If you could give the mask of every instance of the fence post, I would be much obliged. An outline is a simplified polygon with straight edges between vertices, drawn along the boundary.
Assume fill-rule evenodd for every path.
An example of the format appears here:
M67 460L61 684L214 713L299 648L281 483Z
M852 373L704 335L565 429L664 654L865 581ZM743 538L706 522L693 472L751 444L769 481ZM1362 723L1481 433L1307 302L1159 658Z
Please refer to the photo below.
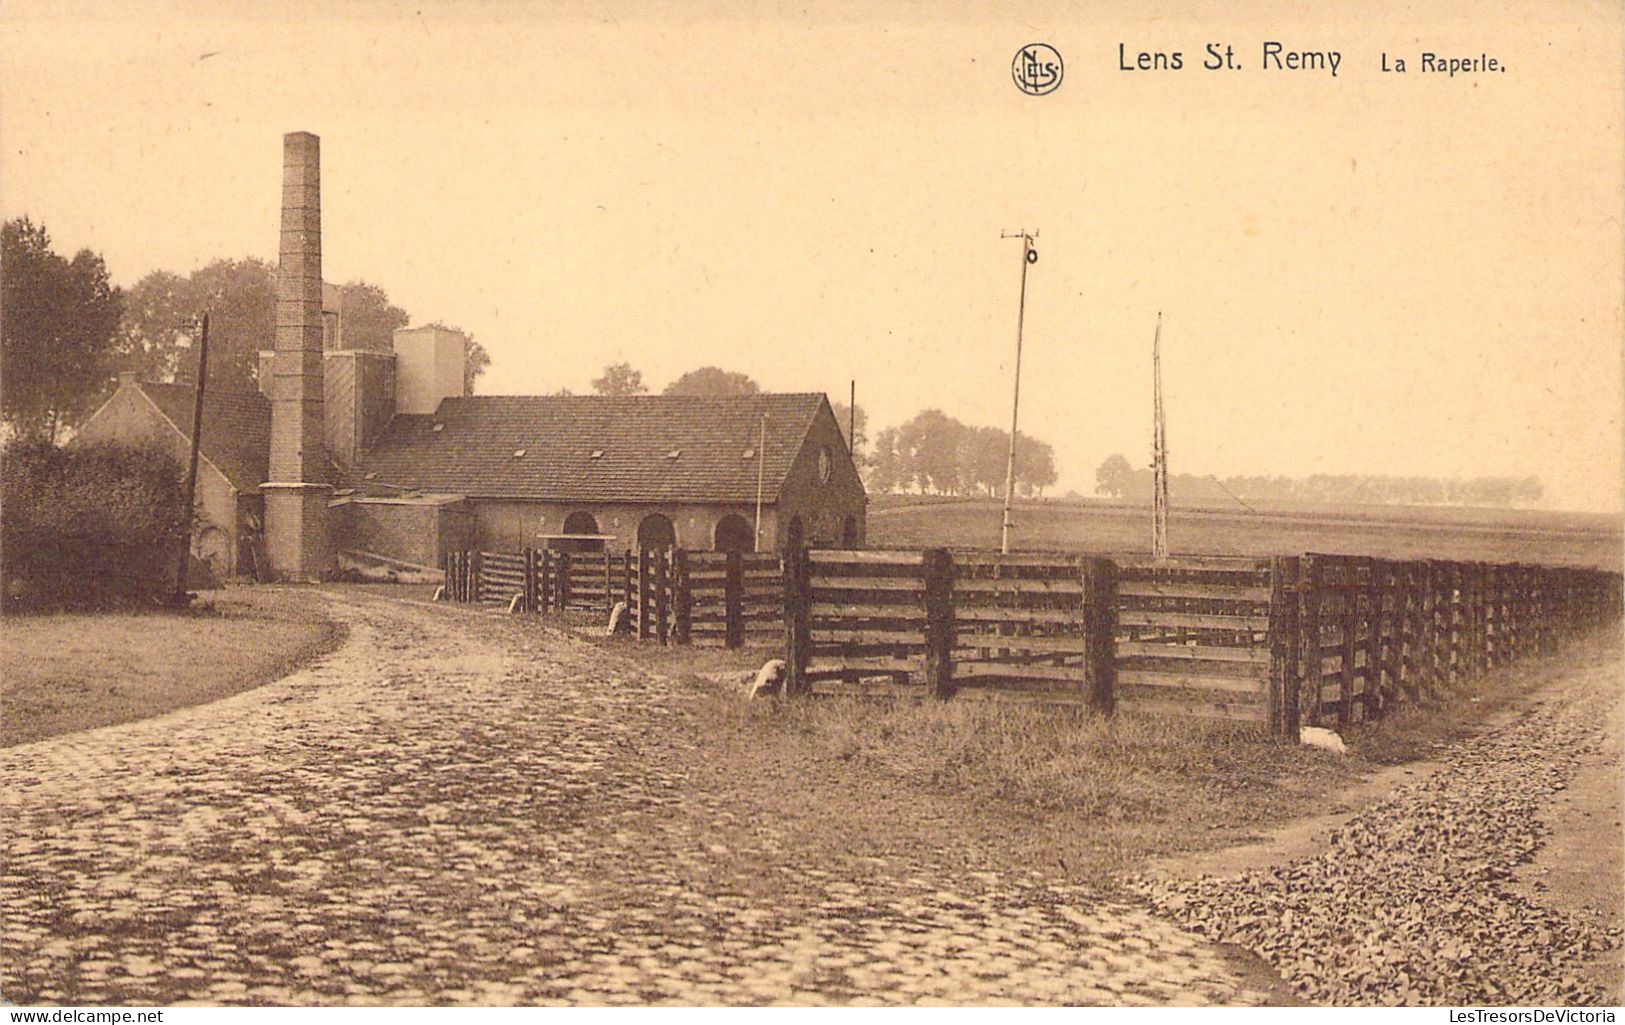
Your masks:
M1337 562L1340 571L1338 590L1343 604L1340 613L1342 633L1341 642L1342 662L1337 722L1340 729L1344 728L1351 722L1358 643L1359 609L1359 592L1354 565L1352 559L1340 558Z
M1088 705L1093 711L1110 715L1115 709L1117 609L1116 581L1117 567L1113 561L1103 558L1090 558L1084 561L1082 581L1085 623L1085 671Z
M622 567L622 592L629 616L635 614L636 604L636 596L634 587L635 579L635 568L632 554L630 550L625 550L623 554Z
M724 585L725 648L735 649L743 646L743 591L744 587L743 570L743 554L739 551L731 550L726 554Z
M1300 560L1295 557L1277 557L1272 560L1268 637L1270 653L1270 691L1271 733L1294 744L1298 741L1301 724L1300 709L1301 679L1299 673L1302 655L1302 634L1299 621Z
M1384 563L1381 559L1365 558L1360 561L1366 577L1365 594L1369 635L1366 648L1365 691L1363 697L1364 719L1368 720L1381 717L1387 696L1383 670L1385 665L1383 634L1385 615L1386 588L1384 578Z
M1321 632L1321 616L1323 567L1320 557L1307 553L1300 562L1300 587L1298 623L1302 681L1298 701L1300 724L1318 725L1322 706L1321 689L1324 677Z
M669 641L669 598L668 585L669 581L668 568L669 552L665 549L654 552L654 564L655 630L657 639L661 645L667 645Z
M638 597L636 610L637 628L637 636L639 640L646 640L652 636L651 605L649 599L649 587L650 579L648 550L640 547L637 552L637 593Z
M691 643L692 611L692 595L690 586L687 551L679 548L672 552L672 584L674 603L674 621L673 643L686 646Z
M523 562L522 607L525 612L536 612L535 595L535 552L533 548L527 546L523 551Z
M792 536L785 550L784 561L784 617L786 640L786 677L783 692L789 696L801 695L809 688L805 676L811 653L810 632L810 569L807 549L799 536Z
M952 655L954 632L952 600L952 559L947 549L935 548L924 551L925 614L925 681L927 689L940 700L951 697L954 689Z
M555 568L555 598L558 610L562 613L568 609L572 588L572 552L565 550L559 552Z
M1405 642L1402 657L1402 683L1408 699L1415 701L1421 700L1422 655L1424 648L1425 627L1424 610L1426 580L1426 564L1415 561L1404 562L1405 614Z

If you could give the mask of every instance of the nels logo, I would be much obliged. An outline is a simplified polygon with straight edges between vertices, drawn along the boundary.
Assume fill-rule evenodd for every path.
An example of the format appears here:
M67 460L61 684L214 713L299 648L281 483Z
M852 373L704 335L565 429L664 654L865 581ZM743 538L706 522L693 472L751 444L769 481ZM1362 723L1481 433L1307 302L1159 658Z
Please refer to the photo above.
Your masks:
M1023 47L1018 51L1012 63L1012 77L1018 88L1030 95L1043 95L1054 91L1060 84L1065 70L1061 56L1053 47L1043 43L1034 43Z

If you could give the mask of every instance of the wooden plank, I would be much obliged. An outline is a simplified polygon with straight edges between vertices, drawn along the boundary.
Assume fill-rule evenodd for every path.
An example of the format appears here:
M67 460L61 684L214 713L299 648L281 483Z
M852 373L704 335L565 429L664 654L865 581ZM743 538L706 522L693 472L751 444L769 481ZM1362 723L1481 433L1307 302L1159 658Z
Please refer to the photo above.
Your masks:
M1177 582L1168 582L1157 580L1127 580L1119 583L1117 593L1122 596L1190 599L1218 601L1244 601L1261 604L1269 603L1272 590L1266 586Z
M874 549L855 550L837 549L815 549L808 552L815 574L819 567L828 564L848 564L902 566L924 566L924 553L920 550L896 550Z
M887 630L864 628L822 628L815 624L811 628L814 644L850 642L873 643L886 643L902 645L925 644L925 633L923 627L907 630Z
M1269 650L1264 647L1233 647L1160 643L1141 641L1118 641L1116 647L1119 660L1129 657L1142 657L1229 662L1268 665L1270 657Z
M1118 622L1120 626L1154 626L1222 630L1241 632L1264 632L1268 626L1268 615L1230 615L1161 611L1119 609Z
M1210 573L1225 572L1268 574L1270 567L1270 560L1244 557L1214 556L1188 556L1184 555L1163 559L1146 556L1111 556L1118 567L1120 576L1125 579L1143 579L1147 573L1154 572L1168 573L1181 571Z
M1083 664L1068 666L1012 664L984 661L958 663L955 668L956 676L971 679L985 677L1008 677L1065 682L1081 686L1087 680L1087 670Z
M1086 638L1082 633L1072 636L1057 636L1007 635L960 632L955 639L955 648L966 648L1006 649L1015 651L1046 652L1081 655L1085 652Z
M1268 682L1263 675L1248 677L1193 673L1182 673L1120 667L1117 674L1117 681L1120 686L1139 686L1222 691L1228 693L1266 695Z
M889 592L907 592L924 594L925 580L917 577L879 577L819 576L815 574L812 578L812 589L815 596L832 591Z
M919 602L900 602L893 604L885 604L870 602L843 602L823 600L812 602L811 615L815 617L908 619L925 620L925 611Z
M1041 580L1015 578L993 579L955 579L952 585L954 595L1016 594L1025 595L1042 595L1046 594L1079 595L1083 593L1083 582L1075 577L1068 579Z
M1084 622L1084 610L1080 608L1049 609L1035 608L1031 609L989 606L985 607L956 601L955 608L955 620L960 624L996 623L1013 622L1035 624L1061 624L1075 626L1081 629Z

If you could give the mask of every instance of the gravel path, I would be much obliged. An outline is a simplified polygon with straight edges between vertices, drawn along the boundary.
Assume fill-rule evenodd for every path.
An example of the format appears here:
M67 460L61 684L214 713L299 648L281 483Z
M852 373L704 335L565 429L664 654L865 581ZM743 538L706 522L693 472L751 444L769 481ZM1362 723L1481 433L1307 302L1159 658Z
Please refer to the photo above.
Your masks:
M1307 999L1345 1005L1597 1004L1609 997L1580 971L1601 952L1619 950L1621 933L1600 914L1568 913L1539 898L1546 889L1538 868L1522 887L1516 879L1548 834L1542 806L1567 787L1580 761L1600 748L1605 717L1619 715L1620 662L1616 656L1592 667L1518 719L1450 748L1442 769L1361 813L1332 835L1326 850L1317 856L1227 878L1140 881L1137 887L1160 912L1217 940L1237 944L1258 953Z
M12 1002L112 1004L580 1003L1237 1003L1263 1000L1211 943L1139 907L1101 903L1031 873L958 870L907 844L871 856L795 849L795 809L742 809L726 788L696 788L692 778L705 738L682 735L676 709L694 693L641 675L586 645L473 613L310 591L351 628L346 647L306 670L255 691L158 718L0 751L5 848L0 890L0 992Z

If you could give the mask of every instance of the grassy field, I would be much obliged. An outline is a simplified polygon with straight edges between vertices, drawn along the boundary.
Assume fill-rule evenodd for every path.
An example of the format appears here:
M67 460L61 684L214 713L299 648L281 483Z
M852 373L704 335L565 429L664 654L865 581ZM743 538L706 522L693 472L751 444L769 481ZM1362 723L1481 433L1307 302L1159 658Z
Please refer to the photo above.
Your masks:
M1229 846L1295 818L1339 810L1337 794L1383 766L1430 757L1521 701L1565 661L1618 657L1618 638L1606 631L1549 661L1504 668L1400 710L1382 721L1347 729L1348 758L1214 723L1127 714L1105 719L1075 708L957 702L839 699L748 702L714 683L690 682L711 692L694 705L695 734L704 738L703 772L711 786L732 789L765 810L795 808L810 859L822 844L876 852L916 844L973 862L992 859L1108 889L1152 858ZM670 672L662 651L632 648L625 653L657 672Z
M204 592L200 607L182 612L155 611L7 616L0 632L0 746L9 746L96 727L131 721L224 697L274 680L306 661L335 648L343 637L339 626L312 615L308 592L289 588L246 587Z
M1399 559L1428 558L1577 565L1619 569L1625 554L1625 539L1618 516L1514 510L1366 506L1341 510L1311 506L1267 506L1256 510L1174 509L1170 515L1169 540L1174 553L1257 556L1302 554L1308 552L1367 555ZM1012 549L1144 553L1149 552L1150 510L1102 501L1023 501L1014 507ZM918 496L877 496L868 515L868 542L874 547L997 547L1002 512L996 500L935 500Z

